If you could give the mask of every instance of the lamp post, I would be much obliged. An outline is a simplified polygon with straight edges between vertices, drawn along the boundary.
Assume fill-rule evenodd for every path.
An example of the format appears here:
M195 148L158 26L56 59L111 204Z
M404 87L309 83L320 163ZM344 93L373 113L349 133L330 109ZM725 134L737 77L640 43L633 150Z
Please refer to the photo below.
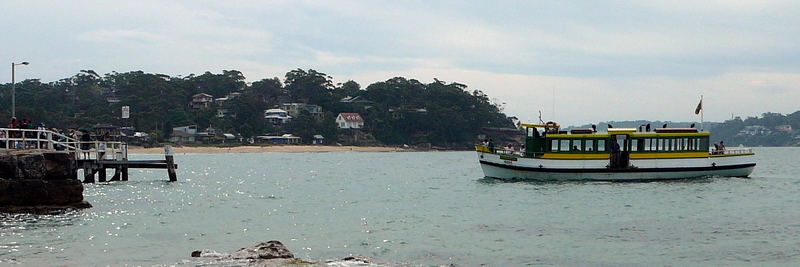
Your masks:
M27 65L31 64L29 62L25 62L17 63L12 62L11 64L12 70L12 117L16 117L15 112L15 66L20 65Z

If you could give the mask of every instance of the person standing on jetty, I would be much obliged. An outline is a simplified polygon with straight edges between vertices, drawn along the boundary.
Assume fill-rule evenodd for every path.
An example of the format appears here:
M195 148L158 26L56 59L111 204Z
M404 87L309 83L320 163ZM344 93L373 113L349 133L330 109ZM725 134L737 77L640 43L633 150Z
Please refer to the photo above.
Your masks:
M83 131L81 137L81 142L80 146L84 153L85 158L87 159L89 158L89 154L88 150L90 149L91 145L92 138L89 132L90 131Z

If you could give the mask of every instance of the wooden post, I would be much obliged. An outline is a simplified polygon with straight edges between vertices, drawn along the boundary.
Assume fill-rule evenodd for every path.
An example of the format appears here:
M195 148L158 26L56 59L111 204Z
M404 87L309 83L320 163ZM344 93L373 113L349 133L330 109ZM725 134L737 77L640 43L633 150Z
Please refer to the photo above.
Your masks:
M90 167L84 167L84 183L93 183L95 182L93 169Z
M174 160L171 146L167 145L166 147L165 145L165 156L169 178L170 182L174 182L177 181L176 172L175 174Z
M99 165L98 174L98 181L101 182L106 182L106 167L102 165Z
M121 180L124 181L128 181L128 167L122 167L121 170Z
M109 180L112 181L120 181L121 177L121 171L122 167L118 166L116 168L115 166L115 171L114 176Z
M128 181L128 169L127 164L126 164L122 166L121 171L121 177L122 181ZM123 161L127 163L128 159L127 150L127 144L123 144L122 147L122 157Z

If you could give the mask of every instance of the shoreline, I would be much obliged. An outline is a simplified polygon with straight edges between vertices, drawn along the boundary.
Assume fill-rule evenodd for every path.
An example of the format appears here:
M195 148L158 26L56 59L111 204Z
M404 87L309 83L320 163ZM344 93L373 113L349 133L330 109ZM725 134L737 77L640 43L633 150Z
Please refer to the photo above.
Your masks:
M237 153L270 153L274 152L281 153L306 153L343 152L409 152L424 151L416 149L395 147L361 146L323 146L301 145L272 145L270 146L234 146L230 147L198 146L189 146L177 147L173 146L172 150L174 154L214 154ZM156 147L146 148L138 146L131 146L127 149L129 154L164 154L164 147Z

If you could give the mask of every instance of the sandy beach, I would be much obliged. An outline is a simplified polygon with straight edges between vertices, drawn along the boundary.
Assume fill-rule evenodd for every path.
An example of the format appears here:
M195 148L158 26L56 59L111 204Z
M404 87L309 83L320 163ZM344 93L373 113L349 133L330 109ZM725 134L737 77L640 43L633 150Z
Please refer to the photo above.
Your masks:
M178 154L204 154L227 153L263 153L274 152L291 153L314 152L344 152L348 151L359 152L399 152L412 151L414 150L394 147L375 147L353 146L303 146L288 145L284 146L248 146L226 147L173 147L173 153ZM128 151L129 154L164 154L164 148L160 147L144 148L131 146Z

